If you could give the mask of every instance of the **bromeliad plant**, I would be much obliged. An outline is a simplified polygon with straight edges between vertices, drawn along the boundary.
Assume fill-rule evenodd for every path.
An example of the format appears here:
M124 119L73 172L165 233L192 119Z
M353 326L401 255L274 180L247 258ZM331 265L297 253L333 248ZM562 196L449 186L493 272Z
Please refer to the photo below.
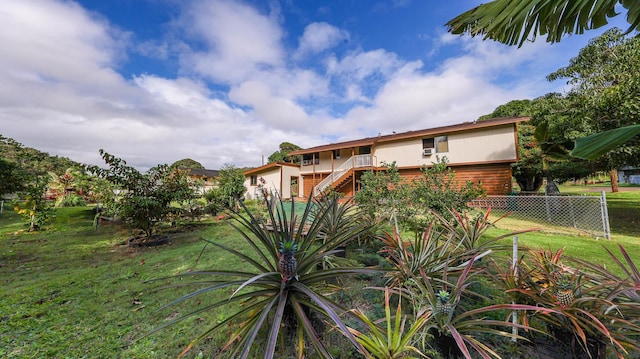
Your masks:
M603 358L608 348L622 358L628 355L629 350L634 351L639 349L637 338L640 331L636 321L637 305L635 311L624 294L628 292L630 282L626 279L615 276L603 267L568 257L563 261L563 249L556 251L530 250L530 260L521 262L520 266L525 274L522 281L505 283L508 290L517 300L535 304L539 308L552 309L551 314L540 315L540 313L520 317L524 324L537 325L536 322L544 323L544 329L557 340L567 346L571 356L578 357ZM573 262L579 264L575 268L563 262ZM618 264L624 266L618 259Z
M416 337L422 327L426 325L430 319L432 314L431 310L424 310L418 313L415 321L405 330L405 326L407 317L402 315L401 302L400 300L394 317L391 313L390 302L391 290L387 287L384 292L385 294L385 310L384 327L380 327L376 322L372 322L369 318L357 309L351 310L365 326L367 331L363 332L353 328L348 328L365 350L364 354L366 358L379 359L392 359L401 358L412 359L411 353L414 353L422 357L427 358L418 348L413 345Z
M502 358L488 343L479 339L479 335L490 335L500 337L523 338L504 329L516 327L527 330L536 330L525 325L509 322L506 317L505 320L491 319L503 312L512 310L543 312L548 313L553 311L535 306L518 304L496 304L480 307L473 307L468 305L469 299L482 296L470 289L473 279L484 270L473 267L477 258L471 258L460 272L456 272L451 276L447 267L443 269L442 279L430 277L422 270L420 276L412 278L413 286L407 286L403 289L408 297L413 299L416 310L431 310L434 314L431 320L425 326L424 338L433 337L431 341L445 357L455 357L462 356L467 359L473 358L471 352L475 352L483 358Z
M262 352L265 359L288 354L295 348L298 357L302 357L309 342L320 358L332 358L322 339L323 333L321 319L327 320L341 330L358 349L363 349L347 328L341 316L348 311L330 298L330 293L336 289L334 284L337 278L353 274L371 274L375 269L347 267L321 268L324 256L335 254L338 249L356 238L366 227L361 223L352 223L350 227L328 236L325 225L333 206L350 206L336 203L320 207L312 198L308 201L303 214L298 217L292 202L290 211L285 211L285 205L279 198L277 206L268 206L269 223L254 215L242 204L242 211L233 211L229 223L237 229L248 246L248 252L243 252L209 239L207 243L227 252L246 264L246 270L233 270L217 269L181 274L183 286L186 278L193 279L192 284L200 289L171 302L166 307L185 302L213 291L233 291L229 297L187 314L163 325L159 329L203 312L225 306L238 309L235 313L210 328L188 345L182 353L183 356L191 347L214 331L232 330L230 337L223 350L235 358L255 357Z

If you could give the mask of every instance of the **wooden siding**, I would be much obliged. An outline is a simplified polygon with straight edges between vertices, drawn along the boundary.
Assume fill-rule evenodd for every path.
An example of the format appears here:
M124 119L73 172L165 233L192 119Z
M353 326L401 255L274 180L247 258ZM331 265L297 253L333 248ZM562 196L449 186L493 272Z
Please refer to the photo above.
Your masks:
M505 195L512 191L511 183L512 175L510 163L503 163L499 164L481 164L450 167L455 173L454 181L460 186L469 181L480 183L488 195ZM328 175L326 174L316 174L315 182L312 175L307 175L303 176L305 192L299 196L307 198L312 188ZM399 172L402 177L408 180L422 176L421 168L400 168ZM337 189L347 197L354 196L352 178ZM361 175L360 170L357 175Z
M511 181L512 175L510 163L504 163L502 164L490 164L478 165L458 166L450 167L455 173L454 180L459 186L469 181L480 183L488 195L505 195L512 191ZM420 168L413 168L411 169L398 169L401 176L408 179L417 177L422 175Z
M325 178L330 174L326 174L328 173L323 174L316 173L314 181L314 175L310 174L302 175L304 193L299 193L299 197L307 198L313 190L315 186L321 182Z

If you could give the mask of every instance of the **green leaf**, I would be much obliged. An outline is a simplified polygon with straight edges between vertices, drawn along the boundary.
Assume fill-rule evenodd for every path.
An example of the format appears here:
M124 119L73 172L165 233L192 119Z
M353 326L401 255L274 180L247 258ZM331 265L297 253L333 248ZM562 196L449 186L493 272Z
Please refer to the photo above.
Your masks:
M593 160L600 157L609 151L619 146L628 141L640 133L640 124L638 124L619 128L590 135L576 140L574 149L570 152L571 156L579 158Z

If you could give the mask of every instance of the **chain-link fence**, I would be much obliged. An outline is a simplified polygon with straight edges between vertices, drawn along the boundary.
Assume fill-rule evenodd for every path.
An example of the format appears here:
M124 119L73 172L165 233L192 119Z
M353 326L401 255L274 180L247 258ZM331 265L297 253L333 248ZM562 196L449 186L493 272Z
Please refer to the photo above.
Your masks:
M469 206L479 208L491 208L492 212L497 214L509 212L508 218L530 221L542 224L571 228L597 236L603 236L610 240L610 231L605 192L603 191L601 196L572 196L556 195L552 196L536 195L489 196L471 201Z

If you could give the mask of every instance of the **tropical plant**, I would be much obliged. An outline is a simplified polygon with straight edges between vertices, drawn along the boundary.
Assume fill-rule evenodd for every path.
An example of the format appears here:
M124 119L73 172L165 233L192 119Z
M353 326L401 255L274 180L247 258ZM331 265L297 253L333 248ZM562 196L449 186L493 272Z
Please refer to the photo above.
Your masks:
M484 358L500 358L499 354L486 342L487 338L479 339L479 335L513 338L523 338L503 329L513 327L529 330L537 330L524 325L503 320L492 319L500 313L516 310L525 311L549 312L550 310L524 304L495 304L478 307L473 307L468 304L473 303L472 298L483 298L480 294L471 290L472 279L481 273L482 269L473 268L477 259L473 258L466 263L463 269L450 273L448 267L444 268L440 278L430 277L423 271L411 280L411 285L407 285L403 289L407 297L412 299L415 309L420 310L428 309L434 312L433 318L425 327L423 342L431 338L430 343L439 349L441 354L448 358L463 356L468 359L472 358L471 351L474 351Z
M48 187L53 190L57 198L56 197L55 207L80 206L86 205L83 196L88 185L88 180L86 175L79 168L68 168L61 176L51 171L49 173L49 180Z
M632 317L625 315L622 307L617 304L615 295L610 295L613 288L621 289L623 281L616 282L611 275L602 276L602 270L599 275L592 272L581 270L564 264L562 260L563 249L554 252L543 250L530 250L530 261L521 263L523 280L515 284L508 282L508 292L512 293L514 299L534 304L540 308L552 309L550 313L533 312L529 315L519 316L524 325L532 325L536 322L544 323L545 330L562 345L566 346L573 357L580 357L584 355L591 357L602 358L608 347L621 358L628 354L627 349L638 350L638 342L634 337L638 332L638 325L633 323ZM589 265L586 269L594 267Z
M431 223L420 236L416 236L411 240L403 240L397 230L394 234L385 233L381 239L384 245L381 250L394 269L385 274L389 279L387 284L393 287L401 287L410 283L411 279L419 275L422 270L430 277L440 277L446 267L454 267L456 263L462 263L471 258L470 253L456 252L456 244L451 236L447 236L441 231L437 231L435 223Z
M193 345L214 331L231 329L230 338L223 349L235 358L247 358L260 352L267 359L295 350L301 358L308 343L314 348L317 355L323 358L331 358L330 354L322 339L323 334L321 318L325 318L342 331L359 350L363 349L346 327L341 315L348 311L331 298L330 294L336 290L335 282L337 278L355 274L370 274L376 270L368 268L344 267L321 268L325 256L335 254L339 248L354 240L365 228L364 224L352 223L351 227L331 236L326 236L326 217L331 215L332 204L320 206L310 198L303 213L296 214L294 201L287 214L286 205L280 199L275 207L268 206L268 220L256 217L241 203L241 211L232 211L229 223L237 229L251 249L247 254L212 240L205 241L246 263L244 270L213 269L205 271L191 272L180 275L182 287L188 277L193 279L192 285L200 287L197 291L172 301L167 307L190 300L213 291L226 291L233 288L232 296L193 311L163 325L157 329L163 328L202 312L224 306L238 307L238 311L224 319L193 340L181 354L188 352ZM256 340L260 335L264 338L260 343Z
M46 200L45 196L48 181L45 176L33 176L26 184L20 195L25 200L16 199L12 202L15 211L22 216L25 222L29 227L29 231L37 230L55 216L55 210L51 202Z
M454 34L468 34L494 40L505 44L522 46L525 41L535 39L536 35L547 35L547 42L559 42L563 35L576 33L581 34L586 30L598 28L607 24L607 18L618 15L616 6L621 5L627 12L627 21L630 25L628 32L640 30L640 5L637 1L629 0L607 0L603 1L583 0L578 1L560 0L523 0L515 2L508 0L495 0L478 6L459 15L455 18L447 22L448 31Z
M100 177L112 182L117 187L125 192L117 203L117 213L132 227L144 231L147 238L152 237L157 225L166 220L173 210L169 204L173 201L180 201L188 199L194 196L195 190L191 185L185 171L171 169L166 165L159 165L152 168L143 174L134 168L126 165L126 161L116 157L100 149L100 153L109 168L103 169L96 166L88 167L89 171L95 173Z
M365 173L361 178L362 189L356 193L355 202L368 213L375 214L385 219L396 219L402 227L411 229L417 234L434 219L433 212L447 218L450 214L450 209L463 210L468 208L467 202L484 194L481 185L470 182L458 183L455 179L455 172L448 167L448 159L440 158L430 166L424 166L421 171L422 175L409 181L402 179L395 164L383 164L384 170L376 172L370 171Z
M360 180L361 188L355 195L355 201L358 205L365 213L373 218L380 218L388 221L401 205L404 187L395 162L391 163L382 163L383 170L377 171L367 171L363 173Z
M417 354L426 359L428 357L417 348L413 344L415 337L431 318L432 312L426 309L418 313L415 319L405 332L405 328L407 317L403 315L401 307L401 300L399 300L394 317L391 313L390 301L391 291L388 287L384 289L385 301L385 310L384 327L380 327L377 323L372 321L363 313L357 309L351 310L355 315L364 325L367 331L366 333L348 326L348 329L355 337L365 350L362 354L367 358L384 359L394 359L401 358L412 359L411 353Z
M456 34L482 35L486 39L492 39L510 45L522 45L530 36L533 41L537 34L548 34L547 41L558 42L564 34L582 33L586 30L600 27L607 24L607 18L617 15L616 6L621 5L627 12L627 20L630 25L624 35L640 29L640 3L632 0L608 0L595 2L588 0L575 1L561 0L542 1L538 0L527 0L515 2L508 0L497 0L478 6L447 22L449 32ZM613 123L617 129L606 128L577 140L571 155L579 158L595 160L611 150L616 149L640 133L640 127L635 123L629 124ZM638 112L633 103L637 101L637 80L631 80L633 91L625 91L629 86L619 86L620 81L602 81L606 88L613 88L590 98L599 102L598 106L583 100L587 108L608 117L619 109L623 112ZM576 58L576 62L593 67L598 74L615 73L634 78L637 71L624 71L628 67L637 66L638 61L626 58L608 50L598 59L589 54L590 59L586 62ZM581 75L579 81L589 82L595 79L603 79L602 75L590 77ZM619 120L631 117L618 115L612 118ZM589 115L583 116L600 120L600 116ZM630 104L632 106L621 106L620 102ZM617 62L615 66L602 66ZM638 41L636 37L630 41ZM608 30L604 35L611 34Z
M11 194L15 193L23 189L25 173L14 163L10 161L0 157L0 201L4 195Z
M244 185L244 176L243 171L230 164L226 164L219 170L219 176L217 180L219 190L222 197L227 201L226 205L230 207L236 207L239 199L243 196L246 191L246 187Z

